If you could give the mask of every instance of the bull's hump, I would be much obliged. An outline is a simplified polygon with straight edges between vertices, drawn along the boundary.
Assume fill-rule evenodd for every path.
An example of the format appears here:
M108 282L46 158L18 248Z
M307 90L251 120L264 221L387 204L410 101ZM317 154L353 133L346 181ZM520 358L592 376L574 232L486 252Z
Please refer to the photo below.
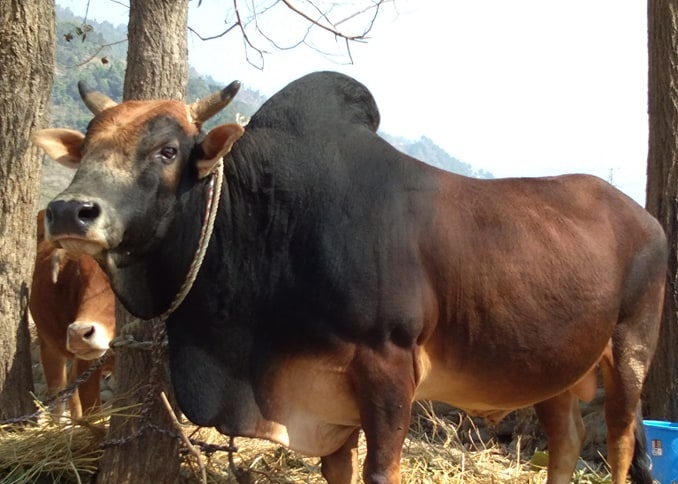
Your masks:
M315 72L294 81L270 98L254 115L248 127L271 126L284 127L303 119L311 129L322 122L344 122L366 126L373 132L377 131L380 120L379 110L372 94L364 85L352 78L336 72Z

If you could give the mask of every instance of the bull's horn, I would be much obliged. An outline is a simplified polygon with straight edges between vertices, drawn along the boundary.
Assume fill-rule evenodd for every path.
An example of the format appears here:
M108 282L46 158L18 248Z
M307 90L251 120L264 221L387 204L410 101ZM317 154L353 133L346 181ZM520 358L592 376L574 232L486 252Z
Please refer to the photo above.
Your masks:
M196 101L189 106L189 111L193 122L200 125L226 107L237 93L240 87L240 82L236 80L231 83L224 89L213 93L203 98Z
M78 81L78 90L85 104L90 110L95 115L106 109L110 108L117 105L117 103L104 94L100 92L89 89L83 81Z

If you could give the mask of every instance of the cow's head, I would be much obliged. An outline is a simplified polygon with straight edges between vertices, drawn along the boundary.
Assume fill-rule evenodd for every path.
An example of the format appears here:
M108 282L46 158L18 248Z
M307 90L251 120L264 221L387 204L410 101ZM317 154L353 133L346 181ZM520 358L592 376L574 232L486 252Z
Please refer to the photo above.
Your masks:
M66 333L66 348L77 358L84 360L93 360L101 357L109 348L109 343L115 336L115 297L111 289L108 279L102 270L92 258L86 255L71 256L64 249L58 248L53 250L50 259L50 271L51 281L55 286L54 293L62 293L66 288L77 291L77 310L74 321L68 325ZM73 272L68 272L62 277L62 272L69 263L76 269L77 277L72 279ZM38 224L44 224L44 210L40 210L38 217ZM64 276L58 288L56 286ZM44 239L44 233L39 239Z
M118 104L99 92L91 91L79 83L81 97L94 115L86 134L67 129L47 129L34 132L30 138L49 155L63 165L78 169L70 186L46 206L46 239L74 253L85 253L98 257L108 254L122 259L133 249L137 253L143 253L162 235L176 201L180 183L197 182L209 174L244 132L239 124L223 124L212 129L201 139L200 132L201 124L225 107L240 88L236 80L226 88L190 105L177 101L128 101Z

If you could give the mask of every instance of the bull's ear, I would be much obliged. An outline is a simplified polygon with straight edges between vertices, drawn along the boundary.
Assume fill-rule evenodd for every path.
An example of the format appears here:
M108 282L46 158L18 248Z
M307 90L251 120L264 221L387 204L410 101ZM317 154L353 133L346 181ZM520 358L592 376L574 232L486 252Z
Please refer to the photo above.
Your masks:
M217 164L231 149L233 145L244 133L244 128L238 124L224 124L215 127L207 133L201 144L202 151L202 155L196 162L196 166L199 180L210 174Z
M30 137L32 142L44 150L48 156L65 166L71 168L78 168L81 158L81 146L85 136L81 133L77 131L66 129L46 129L33 132Z

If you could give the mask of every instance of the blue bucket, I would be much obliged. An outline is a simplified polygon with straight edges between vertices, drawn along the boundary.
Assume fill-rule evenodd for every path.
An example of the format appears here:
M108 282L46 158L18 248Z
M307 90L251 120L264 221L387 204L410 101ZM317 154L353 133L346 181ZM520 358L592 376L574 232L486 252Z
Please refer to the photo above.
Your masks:
M644 420L643 424L648 443L648 453L650 456L652 464L652 473L655 480L662 484L678 484L678 423L666 422L668 421Z

